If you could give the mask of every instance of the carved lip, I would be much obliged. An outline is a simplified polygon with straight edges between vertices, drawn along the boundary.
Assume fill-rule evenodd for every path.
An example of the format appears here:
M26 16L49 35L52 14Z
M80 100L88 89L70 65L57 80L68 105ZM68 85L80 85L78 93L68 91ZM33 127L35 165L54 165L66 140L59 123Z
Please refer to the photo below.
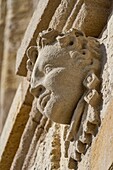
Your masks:
M43 111L45 107L50 98L50 91L49 93L43 94L39 97L39 104L41 107Z

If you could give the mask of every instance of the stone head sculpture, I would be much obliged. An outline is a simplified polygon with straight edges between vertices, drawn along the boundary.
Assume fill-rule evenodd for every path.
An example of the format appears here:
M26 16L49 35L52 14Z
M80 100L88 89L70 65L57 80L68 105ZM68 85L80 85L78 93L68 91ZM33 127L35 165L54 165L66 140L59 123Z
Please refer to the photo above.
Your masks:
M28 56L28 63L27 61L28 67L32 72L31 77L31 87L30 91L37 99L37 107L40 112L55 122L63 124L70 124L73 114L80 100L85 93L87 88L84 82L88 74L93 74L98 77L100 70L100 54L99 43L95 38L87 37L79 30L73 29L65 33L60 33L54 30L49 29L49 30L41 32L37 40L37 47L30 47L27 52ZM87 79L88 82L91 77Z

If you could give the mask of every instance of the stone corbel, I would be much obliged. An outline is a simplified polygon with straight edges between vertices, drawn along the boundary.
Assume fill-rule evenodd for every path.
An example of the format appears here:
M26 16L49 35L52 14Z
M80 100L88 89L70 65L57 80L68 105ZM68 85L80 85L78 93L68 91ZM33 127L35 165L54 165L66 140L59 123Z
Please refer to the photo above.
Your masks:
M83 77L81 85L83 91L81 93L75 109L72 115L69 128L67 135L66 140L70 142L69 153L70 157L77 161L81 161L81 155L85 153L91 144L93 136L95 136L97 132L100 125L100 110L102 99L100 91L101 83L100 75L101 65L101 58L100 45L96 38L91 37L87 37L80 31L76 29L70 29L72 30L65 32L67 33L59 33L54 30L51 29L41 32L37 40L37 46L35 47L30 47L28 50L27 54L28 58L27 67L28 71L30 71L29 82L31 76L32 78L31 84L33 84L33 80L36 83L38 78L34 77L33 78L32 72L34 68L36 61L38 57L38 51L40 54L40 50L45 48L46 47L52 46L56 43L60 49L63 49L64 51L68 51L70 56L73 60L74 61L76 66L79 67L81 64L83 67L83 75L80 76ZM70 149L73 145L74 151Z

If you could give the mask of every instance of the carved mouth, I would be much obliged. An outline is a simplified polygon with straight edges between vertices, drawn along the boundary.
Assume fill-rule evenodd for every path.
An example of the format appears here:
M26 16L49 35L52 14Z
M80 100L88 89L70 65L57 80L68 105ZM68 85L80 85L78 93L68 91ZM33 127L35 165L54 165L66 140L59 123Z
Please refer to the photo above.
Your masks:
M50 97L50 93L48 94L43 94L39 99L39 104L42 110L44 110L45 106L46 107L48 100L49 102Z

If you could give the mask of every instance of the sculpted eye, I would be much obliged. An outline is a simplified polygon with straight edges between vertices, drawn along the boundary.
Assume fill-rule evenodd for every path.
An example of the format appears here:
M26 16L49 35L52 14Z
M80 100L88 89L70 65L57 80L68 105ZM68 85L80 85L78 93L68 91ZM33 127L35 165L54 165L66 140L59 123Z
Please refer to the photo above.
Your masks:
M53 68L52 69L52 65L46 65L44 68L44 70L46 74L50 72Z

